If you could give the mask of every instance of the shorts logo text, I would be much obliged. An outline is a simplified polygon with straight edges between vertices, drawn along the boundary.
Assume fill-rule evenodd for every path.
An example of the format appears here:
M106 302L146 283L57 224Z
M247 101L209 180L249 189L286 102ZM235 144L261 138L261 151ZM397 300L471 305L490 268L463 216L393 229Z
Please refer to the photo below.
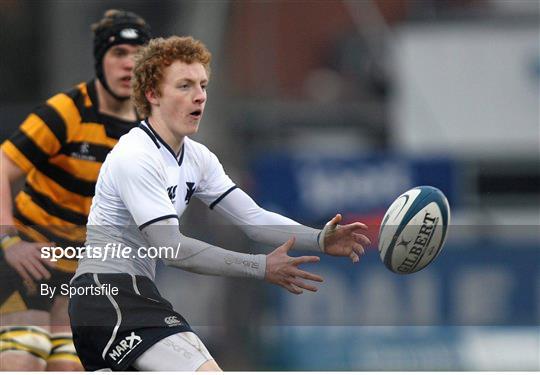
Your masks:
M113 350L109 353L109 357L113 360L119 363L137 346L142 342L141 337L137 335L136 336L134 332L130 332L132 333L124 339L119 342Z

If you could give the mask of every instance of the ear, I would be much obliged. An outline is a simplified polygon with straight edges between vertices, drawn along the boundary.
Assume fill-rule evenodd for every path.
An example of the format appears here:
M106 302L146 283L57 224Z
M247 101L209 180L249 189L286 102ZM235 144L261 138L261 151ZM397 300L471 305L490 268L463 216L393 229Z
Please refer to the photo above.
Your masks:
M156 93L155 90L150 90L145 92L145 96L147 100L150 104L158 106L159 104L159 97Z

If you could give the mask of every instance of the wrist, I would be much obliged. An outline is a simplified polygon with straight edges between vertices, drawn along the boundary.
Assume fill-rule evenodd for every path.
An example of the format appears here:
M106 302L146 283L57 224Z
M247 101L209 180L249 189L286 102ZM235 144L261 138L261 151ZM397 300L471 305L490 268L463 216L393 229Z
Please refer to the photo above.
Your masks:
M6 235L9 235L7 234L14 236L18 235L18 231L16 226L13 224L3 224L1 225L0 226L0 239ZM1 221L4 222L6 222L6 220Z
M325 239L327 226L325 226L319 233L317 237L317 241L319 248L322 253L325 253Z
M257 265L256 269L251 275L252 277L256 279L260 279L262 280L266 279L267 257L267 255L263 254L257 254L253 256L254 261Z
M12 246L22 241L21 237L16 233L7 233L0 236L0 249L4 251L8 249Z

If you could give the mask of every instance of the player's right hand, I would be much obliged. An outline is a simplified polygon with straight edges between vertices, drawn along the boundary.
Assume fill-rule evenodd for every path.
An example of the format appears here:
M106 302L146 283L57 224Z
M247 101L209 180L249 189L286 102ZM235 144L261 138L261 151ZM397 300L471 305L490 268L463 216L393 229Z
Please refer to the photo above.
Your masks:
M279 285L294 294L302 294L304 290L315 292L319 289L311 284L306 283L302 280L309 280L318 282L322 282L323 278L315 274L304 271L298 268L301 264L318 262L320 258L316 256L311 256L291 257L287 254L294 244L295 238L293 237L284 244L277 248L271 253L266 256L266 271L265 280L271 283Z
M53 265L48 258L41 258L41 247L52 246L54 244L46 243L38 243L21 241L5 249L3 249L4 257L9 266L16 270L26 283L32 283L37 280L48 279L52 276L46 266L53 267Z

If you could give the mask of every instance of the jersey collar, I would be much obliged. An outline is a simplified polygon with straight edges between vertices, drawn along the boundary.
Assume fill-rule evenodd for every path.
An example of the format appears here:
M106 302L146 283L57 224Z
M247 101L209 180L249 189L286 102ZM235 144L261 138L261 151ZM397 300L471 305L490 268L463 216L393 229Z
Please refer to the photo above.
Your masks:
M182 148L177 156L172 149L159 135L151 126L147 118L139 123L139 128L141 128L152 140L158 149L162 146L166 148L176 160L179 166L181 166L183 161L184 155L185 143L182 144Z

